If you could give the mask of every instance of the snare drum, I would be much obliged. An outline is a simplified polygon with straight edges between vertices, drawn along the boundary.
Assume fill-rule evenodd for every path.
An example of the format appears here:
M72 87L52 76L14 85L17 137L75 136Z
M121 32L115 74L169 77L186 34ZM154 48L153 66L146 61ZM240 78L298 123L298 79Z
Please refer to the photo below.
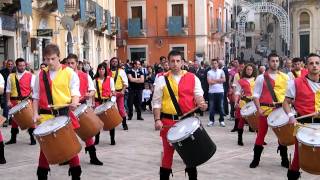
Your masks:
M174 148L178 153L188 168L189 167L195 167L199 165L204 163L210 159L216 151L216 146L211 139L201 124L200 120L194 117L190 117L176 123L174 126L169 129L167 136L168 141L172 144Z
M299 143L299 159L300 167L305 171L312 174L320 175L320 128L320 124L309 124L305 126L308 126L317 129L311 129L307 127L303 127L299 129L296 135L297 139Z
M267 122L270 127L271 127L278 138L280 144L286 146L292 145L295 143L294 128L294 124L289 124L289 118L288 116L284 111L282 107L272 111L267 118Z
M10 109L9 112L9 116L12 116L21 129L22 130L24 130L30 128L34 125L33 114L32 106L29 100L23 100L18 104Z
M104 103L96 108L94 112L95 112L104 124L103 129L106 130L110 130L114 128L119 125L122 121L123 120L117 108L115 103L111 101L107 101L109 102Z
M259 130L258 129L259 121L259 113L258 115L256 107L253 101L251 101L243 106L240 111L241 116L245 119L251 128L255 131Z
M74 114L79 120L80 128L75 129L75 131L82 140L85 141L90 138L98 134L103 127L103 123L100 119L94 112L92 109L85 104L81 104L74 112Z
M69 160L79 153L81 149L81 146L75 132L74 131L70 121L67 116L61 116L48 120L41 124L34 130L34 134L39 142L41 149L46 157L49 164L57 164L62 163Z

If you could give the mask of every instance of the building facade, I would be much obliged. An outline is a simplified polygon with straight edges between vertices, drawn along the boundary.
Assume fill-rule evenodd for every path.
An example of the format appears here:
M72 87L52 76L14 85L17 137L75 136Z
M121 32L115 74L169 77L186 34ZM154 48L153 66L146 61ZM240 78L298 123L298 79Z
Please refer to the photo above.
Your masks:
M0 62L6 59L15 59L18 57L24 57L33 69L38 69L43 60L43 56L42 52L45 46L50 43L56 43L60 48L61 54L61 60L70 53L78 54L80 60L88 60L95 68L99 63L116 55L116 46L115 35L117 31L115 12L115 2L108 0L87 0L45 1L42 0L32 1L32 6L28 8L31 4L27 5L29 0L23 1L15 1L2 4L0 19L8 18L15 22L15 30L10 27L0 27ZM1 48L2 44L4 48Z
M224 24L224 0L169 0L165 1L151 0L129 0L125 1L116 1L116 15L120 17L120 27L121 31L117 37L118 56L123 60L142 60L149 64L159 62L159 57L167 55L170 50L178 50L182 52L186 60L197 61L207 60L216 57L223 58L225 54L224 45L224 40L223 36L225 32Z

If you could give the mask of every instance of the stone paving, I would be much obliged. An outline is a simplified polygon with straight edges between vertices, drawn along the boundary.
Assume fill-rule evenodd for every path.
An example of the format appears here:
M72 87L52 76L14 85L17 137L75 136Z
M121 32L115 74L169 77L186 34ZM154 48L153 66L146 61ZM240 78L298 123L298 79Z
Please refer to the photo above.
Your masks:
M83 148L80 154L82 169L82 179L87 180L154 180L159 179L158 173L159 169L161 152L161 141L159 135L159 131L154 130L152 114L149 112L143 113L144 121L138 121L134 119L128 122L129 127L129 131L123 131L120 125L116 130L116 146L109 145L110 141L109 132L103 132L100 137L100 143L97 147L97 151L99 159L104 162L104 166L94 166L89 164L89 155L84 153L84 143L82 142ZM225 120L227 127L221 127L217 124L213 127L205 127L210 136L217 146L217 151L213 157L206 163L198 167L199 176L198 180L228 180L234 179L243 180L247 179L272 180L286 180L287 169L280 167L280 156L276 154L277 142L274 134L270 129L266 141L268 143L263 152L260 164L256 169L249 169L249 163L251 162L253 154L253 144L255 137L255 133L248 132L247 127L245 128L244 137L244 142L245 146L241 147L236 144L237 134L229 132L233 125L233 121ZM39 145L33 146L28 145L29 141L29 137L26 131L19 132L17 144L5 146L5 154L8 164L0 165L0 180L16 180L18 179L31 180L37 179L36 172L39 149ZM60 180L71 179L68 175L68 166L64 166L52 165L49 180ZM175 153L173 165L173 180L186 180L183 163L178 154ZM320 176L316 176L303 172L302 179L315 180L320 178ZM10 128L6 127L1 129L6 141L10 138ZM207 123L209 117L205 116L200 118L205 126ZM293 154L293 147L289 147L289 153Z

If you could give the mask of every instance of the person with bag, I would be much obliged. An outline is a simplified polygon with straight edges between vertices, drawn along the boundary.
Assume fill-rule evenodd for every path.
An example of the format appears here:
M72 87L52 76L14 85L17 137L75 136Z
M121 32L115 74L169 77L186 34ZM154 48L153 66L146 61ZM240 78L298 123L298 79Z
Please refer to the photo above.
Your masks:
M257 109L257 113L259 113L259 124L257 136L255 142L254 149L254 156L252 161L250 164L250 168L256 168L259 164L261 155L264 148L264 140L268 130L267 118L270 113L277 108L281 107L284 100L287 87L287 84L289 79L287 75L279 71L279 55L273 53L268 56L268 61L269 69L265 73L258 76L256 80L254 89L253 96L254 103ZM287 147L279 144L277 152L281 151L280 152L281 160L281 166L288 168L289 164L288 156L287 151Z
M203 111L207 109L207 105L203 97L203 92L200 80L193 74L181 69L183 64L182 57L181 53L177 51L171 51L168 56L170 71L161 76L158 77L155 83L154 93L152 102L154 118L155 122L155 129L160 131L160 135L162 139L163 153L160 169L160 180L168 180L172 171L172 164L174 149L168 142L167 135L169 128L175 124L180 116L185 113L188 112L197 106ZM187 172L190 180L197 180L197 171L196 167L186 167L185 171Z

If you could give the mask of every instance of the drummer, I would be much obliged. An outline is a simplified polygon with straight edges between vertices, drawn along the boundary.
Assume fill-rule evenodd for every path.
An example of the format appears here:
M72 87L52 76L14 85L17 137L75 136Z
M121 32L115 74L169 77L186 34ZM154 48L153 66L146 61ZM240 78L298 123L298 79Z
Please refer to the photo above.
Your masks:
M68 66L74 70L77 74L79 78L80 82L80 94L81 94L80 98L80 102L81 104L85 104L88 102L87 101L92 103L88 106L93 106L92 101L93 103L92 99L95 93L95 88L92 80L89 74L77 69L78 65L78 59L77 55L73 54L69 54L67 58L67 62ZM86 145L85 150L85 152L89 152L90 158L90 163L96 165L103 165L103 163L97 158L96 153L96 149L95 147L93 138L89 138L89 139L85 141Z
M118 109L120 114L123 119L122 124L124 130L128 130L128 126L126 122L126 113L124 105L124 96L126 89L128 85L128 79L126 74L124 70L119 67L119 60L117 57L113 57L110 61L110 67L112 74L112 78L114 78L115 87L116 91L116 101Z
M302 65L303 59L299 58L293 58L292 63L293 63L293 67L291 71L289 72L288 73L289 78L290 80L294 80L294 79L302 76L306 76L308 74L308 70L302 67Z
M288 88L286 93L286 97L283 103L283 107L285 111L289 117L289 123L293 124L297 122L292 111L291 110L290 105L293 105L299 117L305 115L320 111L320 105L319 103L320 99L319 95L320 91L319 74L320 76L320 56L316 54L310 54L307 59L307 63L308 73L306 76L302 76L292 81L288 84ZM289 180L295 180L299 179L300 175L299 168L300 170L299 163L298 143L296 140L294 155L291 166L288 170L287 176ZM312 122L312 118L306 118L298 121L302 123L320 123L320 119L316 119Z
M168 56L170 71L161 76L158 77L155 83L154 93L153 98L153 109L155 124L155 129L160 130L160 136L162 137L163 149L163 154L162 161L160 169L160 180L168 180L170 175L172 172L172 162L174 150L167 140L167 134L169 127L173 125L177 122L178 118L178 113L174 106L166 85L165 77L167 77L171 85L173 91L183 114L198 106L200 107L202 111L207 110L207 105L203 97L203 92L200 81L195 75L186 71L181 69L183 62L181 53L177 51L171 51ZM188 173L189 179L197 179L197 171L196 167L186 167L185 171Z
M112 77L111 78L111 73L109 69L108 70L107 65L106 63L102 63L98 65L96 73L94 77L95 86L96 90L95 97L95 106L97 107L105 102L110 101L111 96L115 96L115 92L114 81ZM115 145L116 144L115 139L115 128L114 128L109 131L110 137L111 145ZM95 137L95 144L99 144L100 134L99 132Z
M259 114L259 126L254 148L254 155L253 160L250 165L250 168L255 168L259 165L261 154L263 150L264 139L267 133L268 129L267 118L270 113L275 109L280 107L285 97L285 93L287 85L288 80L288 76L278 70L279 66L279 55L273 53L268 56L268 63L269 69L264 73L258 76L255 82L253 97L255 105ZM281 161L281 166L288 168L289 162L287 152L287 147L279 144L278 151L280 151ZM270 86L268 86L268 81Z
M44 59L48 65L48 69L42 70L40 72L36 77L34 89L32 99L33 97L33 108L34 118L37 123L41 123L56 116L68 115L68 111L74 111L79 103L80 92L79 91L79 79L76 73L70 68L64 65L60 64L60 51L58 46L54 44L48 44L43 51ZM47 179L48 172L50 170L48 162L44 154L40 148L39 165L38 163L37 175L39 180ZM76 155L68 161L70 166L69 171L69 176L71 173L72 179L80 179L81 174L81 170L79 157L80 156ZM69 103L69 107L66 107L58 109L50 109L48 105L64 105Z
M4 154L4 148L3 137L0 129L0 164L5 164L6 162L6 160ZM0 73L0 95L2 95L4 91L4 86L5 82L3 77Z
M35 79L32 73L28 71L26 71L26 63L24 59L23 58L19 58L15 61L17 73L11 73L8 78L7 80L6 95L6 100L9 108L11 108L21 102L21 100L28 99L29 97L32 93L32 91L34 84ZM18 125L15 120L14 118L12 122L11 133L11 137L9 141L5 143L7 145L16 143L16 139L17 135L19 132ZM35 145L36 143L33 133L35 126L33 126L27 130L30 136L30 145Z
M252 101L252 97L254 85L255 83L255 79L257 76L257 70L254 64L250 63L246 65L241 73L241 78L236 85L235 92L235 105L236 113L235 111L236 119L238 119L238 128L237 126L238 132L238 145L243 146L243 142L242 137L243 133L243 129L245 122L244 118L240 115L240 109L247 103L251 101Z

